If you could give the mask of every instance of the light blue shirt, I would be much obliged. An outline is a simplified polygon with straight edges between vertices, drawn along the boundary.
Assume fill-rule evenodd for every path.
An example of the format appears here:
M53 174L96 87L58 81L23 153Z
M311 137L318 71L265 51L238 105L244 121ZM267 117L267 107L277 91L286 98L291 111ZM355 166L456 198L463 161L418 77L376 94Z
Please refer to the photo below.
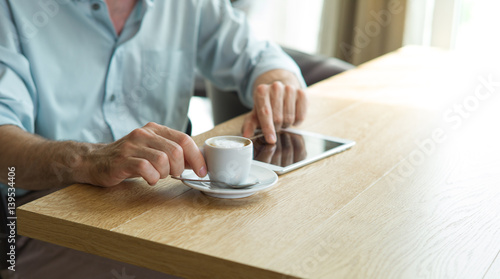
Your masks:
M252 105L252 85L259 75L271 69L285 69L295 73L304 85L297 65L275 44L254 39L242 13L233 10L228 0L143 0L138 2L119 36L116 34L104 0L0 0L0 125L9 124L16 125L27 131L53 140L73 140L89 142L109 142L121 138L134 129L153 121L181 131L185 130L187 123L187 110L193 90L196 69L222 89L238 89L240 99L248 106Z

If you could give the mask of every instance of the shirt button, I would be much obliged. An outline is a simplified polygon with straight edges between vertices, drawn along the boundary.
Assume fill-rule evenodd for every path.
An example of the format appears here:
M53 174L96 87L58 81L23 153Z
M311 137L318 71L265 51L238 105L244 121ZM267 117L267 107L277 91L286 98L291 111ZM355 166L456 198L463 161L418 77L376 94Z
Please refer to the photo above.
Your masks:
M114 94L110 96L110 102L116 101L115 100L116 98Z
M93 9L91 10L98 11L100 8L100 4L96 3L93 3L91 7Z

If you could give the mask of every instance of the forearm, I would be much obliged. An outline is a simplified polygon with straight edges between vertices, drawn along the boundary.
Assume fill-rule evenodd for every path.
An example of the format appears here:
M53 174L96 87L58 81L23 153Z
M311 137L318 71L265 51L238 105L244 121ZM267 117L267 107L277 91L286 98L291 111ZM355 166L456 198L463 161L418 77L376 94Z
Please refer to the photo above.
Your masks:
M69 141L51 141L35 135L26 132L15 126L9 125L0 126L0 171L0 182L7 184L7 169L14 166L16 170L16 186L23 189L32 190L39 190L51 188L56 188L80 182L85 184L87 174L83 167L83 158L96 146L92 144Z

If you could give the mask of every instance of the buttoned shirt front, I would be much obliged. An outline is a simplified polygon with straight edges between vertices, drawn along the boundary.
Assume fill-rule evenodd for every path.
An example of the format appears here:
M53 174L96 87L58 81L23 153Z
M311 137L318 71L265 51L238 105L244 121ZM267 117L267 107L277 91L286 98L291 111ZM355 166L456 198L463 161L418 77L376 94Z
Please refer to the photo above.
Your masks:
M196 69L222 89L237 89L241 100L248 105L252 105L252 85L259 75L272 69L285 69L295 73L304 85L298 67L280 48L271 43L254 39L242 14L232 9L228 1L218 0L143 0L138 2L118 37L109 16L106 3L102 0L0 0L0 125L10 124L52 140L73 140L89 142L108 142L121 138L134 129L153 121L184 132L187 122L187 111L192 94Z

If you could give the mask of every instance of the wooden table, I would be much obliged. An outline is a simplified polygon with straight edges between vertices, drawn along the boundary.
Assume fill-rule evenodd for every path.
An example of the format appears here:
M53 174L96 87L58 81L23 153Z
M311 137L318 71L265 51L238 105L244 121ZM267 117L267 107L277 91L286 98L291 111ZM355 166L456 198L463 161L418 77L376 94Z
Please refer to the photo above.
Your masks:
M308 119L299 129L355 140L357 144L354 148L282 176L276 186L248 198L233 200L211 198L172 179L165 179L153 188L141 180L130 181L109 189L80 185L71 186L18 208L18 230L20 234L79 250L189 278L500 278L500 134L499 130L500 76L491 69L479 67L458 55L433 49L405 48L311 87ZM199 144L212 135L238 134L242 121L241 117L217 126L214 130L194 138Z

